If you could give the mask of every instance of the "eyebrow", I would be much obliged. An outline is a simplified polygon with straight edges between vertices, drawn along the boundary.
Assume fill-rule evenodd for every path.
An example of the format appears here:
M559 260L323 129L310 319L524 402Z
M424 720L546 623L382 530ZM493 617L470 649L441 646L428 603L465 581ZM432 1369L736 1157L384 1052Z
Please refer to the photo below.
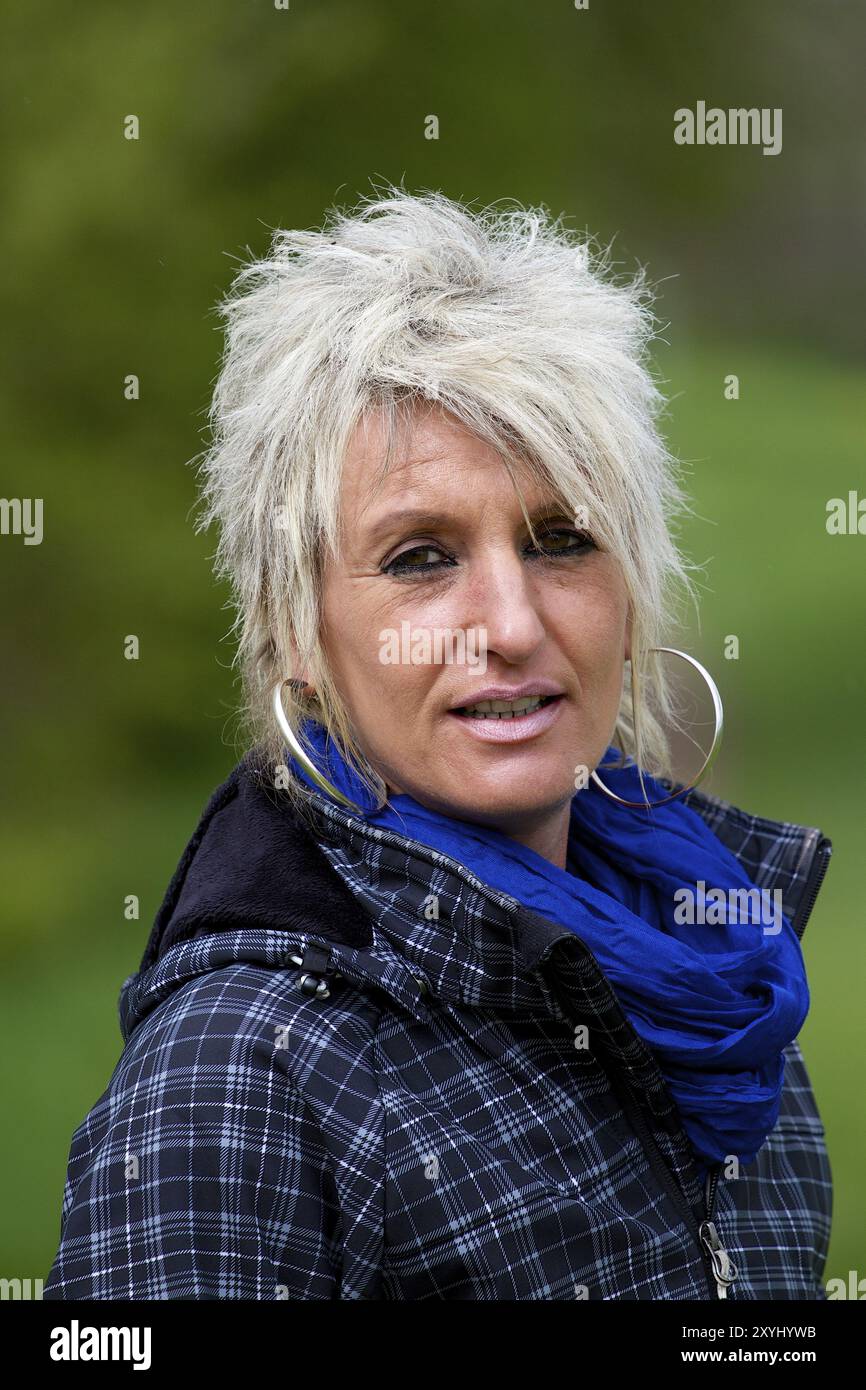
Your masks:
M387 514L374 524L367 536L369 542L374 543L393 529L411 525L437 527L443 525L459 525L462 519L458 514L436 512L426 508L405 508ZM568 510L563 504L552 501L527 509L534 525L559 515L568 516Z

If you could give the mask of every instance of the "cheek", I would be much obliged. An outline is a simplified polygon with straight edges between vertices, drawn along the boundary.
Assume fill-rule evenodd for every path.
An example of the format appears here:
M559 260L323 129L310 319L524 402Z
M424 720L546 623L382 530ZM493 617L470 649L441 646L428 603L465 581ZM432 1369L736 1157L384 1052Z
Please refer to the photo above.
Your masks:
M607 643L597 651L589 667L584 667L580 672L581 687L588 709L593 712L594 721L598 729L606 728L615 721L622 698L624 675L624 667L621 655L617 649Z
M569 595L565 603L559 606L559 630L562 635L562 643L582 681L591 683L596 687L609 684L621 676L625 655L627 604L617 592L611 592L610 586L593 586L582 593Z
M378 646L376 642L377 632L368 631L358 615L353 615L348 609L344 609L340 620L329 625L325 641L325 651L339 688L355 707L377 694L383 669L377 659Z
M384 634L394 633L399 645L401 614L392 612L365 584L337 581L326 588L323 600L323 645L338 686L355 714L366 714L371 710L380 711L388 704L402 700L406 687L418 682L422 667L393 662L394 642L389 642Z

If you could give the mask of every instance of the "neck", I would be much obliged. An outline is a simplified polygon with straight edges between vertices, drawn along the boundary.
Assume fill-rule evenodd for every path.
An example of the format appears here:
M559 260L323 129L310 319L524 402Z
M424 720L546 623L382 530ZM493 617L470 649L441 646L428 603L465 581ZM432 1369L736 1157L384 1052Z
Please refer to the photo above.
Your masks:
M542 819L514 825L503 825L499 827L505 835L532 850L561 869L566 869L570 818L570 801L552 815L548 814Z
M566 870L570 826L571 800L552 808L548 808L533 814L507 816L481 813L475 814L459 812L460 818L484 825L523 845L561 869ZM428 807L444 815L454 814L441 804L435 804ZM389 796L402 790L389 784L387 788Z

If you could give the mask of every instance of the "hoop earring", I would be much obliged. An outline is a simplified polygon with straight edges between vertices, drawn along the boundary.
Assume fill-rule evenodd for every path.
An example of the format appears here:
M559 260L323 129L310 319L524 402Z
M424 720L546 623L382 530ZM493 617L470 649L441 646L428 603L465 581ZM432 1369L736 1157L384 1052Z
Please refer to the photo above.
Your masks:
M310 777L323 791L339 803L359 815L363 815L362 808L329 782L315 766L299 743L287 719L282 700L283 685L288 684L295 688L304 687L306 682L291 679L278 682L274 688L272 700L274 712L282 735L291 749L294 756Z
M691 665L702 676L708 687L713 701L715 718L715 729L712 744L702 765L693 781L667 796L655 802L633 801L622 798L605 786L594 770L591 774L591 778L603 793L618 804L637 809L661 806L682 796L698 785L713 764L721 742L723 727L723 709L721 697L715 682L707 670L697 659L682 651L668 647L656 647L649 650L656 652L666 652L679 656Z

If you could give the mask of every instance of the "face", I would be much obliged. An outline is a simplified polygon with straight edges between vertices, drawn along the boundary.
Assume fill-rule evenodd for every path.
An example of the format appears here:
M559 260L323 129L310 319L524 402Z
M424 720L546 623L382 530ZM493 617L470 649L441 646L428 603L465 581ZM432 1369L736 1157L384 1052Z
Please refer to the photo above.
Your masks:
M376 481L384 443L381 422L371 414L356 431L345 459L341 488L341 552L338 564L328 560L323 578L323 647L361 748L389 789L453 817L489 825L565 868L569 810L578 766L594 769L611 740L621 699L624 661L629 655L630 625L626 590L620 567L611 555L594 547L555 497L521 476L525 502L540 542L535 548L508 472L495 450L436 407L416 413L385 482ZM512 718L481 718L460 712L493 688L505 699L516 693L525 699ZM465 649L436 644L435 633L466 633ZM386 646L385 631L410 634L411 642ZM413 645L421 664L398 658L412 655ZM540 709L524 708L544 696Z

